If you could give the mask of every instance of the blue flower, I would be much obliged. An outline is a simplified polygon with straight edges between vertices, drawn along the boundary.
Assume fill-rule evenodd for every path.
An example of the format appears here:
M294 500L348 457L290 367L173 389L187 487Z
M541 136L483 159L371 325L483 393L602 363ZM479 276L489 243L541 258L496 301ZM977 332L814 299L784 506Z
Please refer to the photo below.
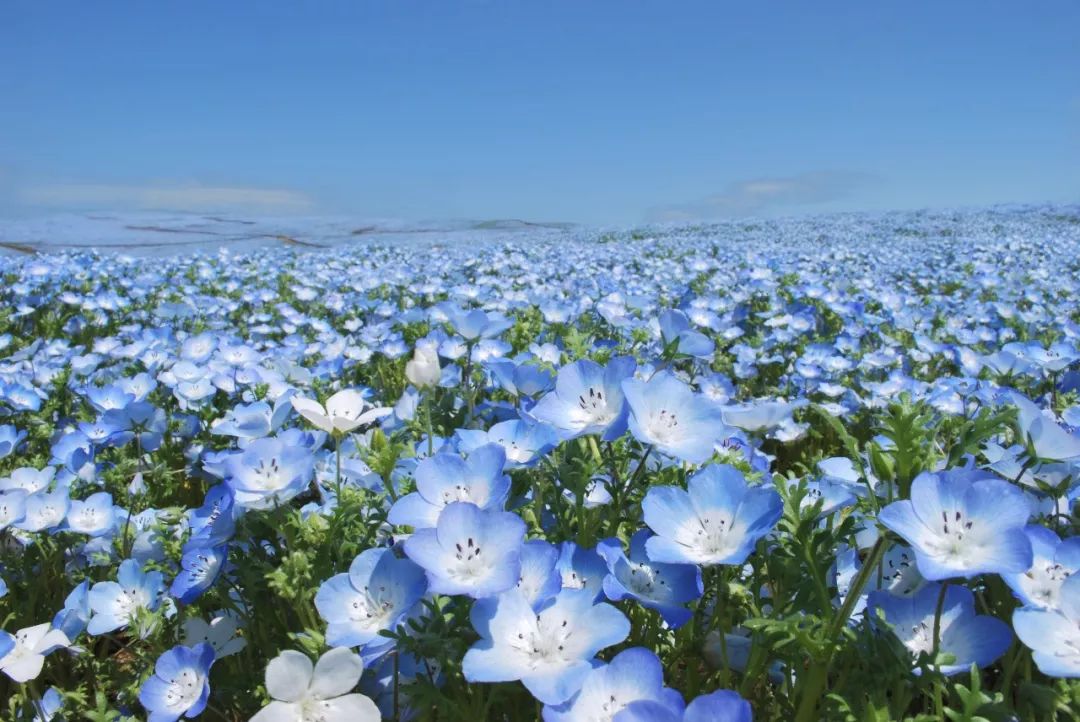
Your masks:
M193 647L176 646L161 655L156 662L154 674L145 681L139 691L139 701L150 714L147 722L174 722L181 717L194 718L205 709L210 694L209 671L215 659L213 648L209 643L201 643Z
M410 613L428 589L423 569L410 560L396 557L391 549L379 548L365 550L353 560L348 573L338 574L323 582L315 596L315 605L321 617L328 622L326 639L329 645L339 647L392 644L392 640L380 636L379 631L395 629Z
M506 468L510 469L533 466L550 450L557 444L559 440L553 428L545 424L528 422L524 420L511 420L495 424L488 431L460 429L456 432L459 450L469 455L483 445L493 443L502 446L506 455Z
M59 488L52 492L43 491L32 494L26 498L24 519L16 524L17 528L33 532L55 529L61 525L66 517L70 507L69 493L67 488Z
M1028 525L1024 530L1031 543L1033 554L1032 566L1023 572L1003 573L1002 578L1010 587L1024 605L1054 609L1060 608L1062 586L1067 578L1080 571L1080 536L1061 540L1052 530L1036 525Z
M633 357L618 357L610 361L605 368L590 360L580 360L562 367L558 373L555 390L540 399L530 412L533 417L556 428L564 438L569 439L588 434L599 434L603 440L610 441L623 435L627 427L628 408L621 384L625 379L632 378L636 365Z
M1055 610L1032 607L1026 607L1016 610L1013 614L1012 622L1017 635L1023 643L1033 651L1033 658L1041 673L1054 677L1080 678L1080 574L1072 574L1061 587L1059 608Z
M630 704L616 715L611 722L752 722L752 710L750 704L736 692L729 690L719 690L710 694L701 695L690 702L681 714L677 714L668 707L660 703L652 701L637 701Z
M187 545L192 548L197 547L216 547L228 542L235 532L234 501L232 491L227 485L219 484L208 490L201 507L190 512L188 522L191 532Z
M405 554L426 570L430 591L442 594L465 594L477 598L494 595L515 586L520 576L520 552L526 529L525 523L514 513L495 511L483 511L475 505L467 502L454 502L444 508L435 528L420 529L405 541Z
M974 662L980 668L993 663L1006 651L1012 642L1012 633L1007 624L992 616L975 614L973 593L964 586L952 585L946 589L940 618L939 651L953 656L955 661L939 668L944 675L951 675L966 672ZM902 597L883 591L871 592L867 609L883 611L885 620L899 640L915 655L934 652L933 630L941 584L928 584L913 595Z
M157 610L164 592L163 573L156 571L144 572L135 560L129 558L119 565L117 582L110 581L98 582L90 589L88 597L91 610L93 615L86 629L90 635L99 635L114 631L130 624L139 610Z
M112 533L115 525L115 510L111 495L106 492L99 492L90 496L84 501L72 499L69 506L66 519L66 525L68 529L94 537L99 537Z
M919 570L926 579L934 581L957 577L970 577L984 573L1025 572L1032 566L1032 546L1023 528L1030 514L1029 500L1018 488L1009 483L980 473L963 470L951 470L938 474L922 473L912 482L910 500L897 501L884 508L878 516L879 522L905 539L914 549Z
M496 359L485 364L499 386L513 396L531 397L548 390L551 386L553 378L552 372L535 364L525 363L518 363L505 359Z
M606 664L601 664L587 673L578 693L569 701L557 706L545 706L543 710L543 722L576 722L580 720L609 720L628 705L638 701L650 701L668 710L679 719L686 704L678 692L663 685L663 665L652 651L639 647L633 647L622 651Z
M615 538L602 541L597 547L598 553L605 559L609 572L603 582L604 593L614 602L629 598L636 600L644 606L658 611L670 627L676 628L684 624L691 618L692 612L683 605L702 596L704 590L700 566L689 564L668 564L649 561L646 552L647 539L652 536L649 531L642 528L631 537L629 558L623 551L621 542Z
M519 556L521 571L517 584L517 588L535 609L540 609L562 589L562 577L556 565L559 559L559 550L547 541L537 539L524 542Z
M408 525L417 529L434 527L443 508L448 504L459 501L470 502L485 510L502 510L510 488L510 479L502 472L507 457L502 446L495 444L485 444L472 452L467 459L452 453L435 454L419 462L414 473L417 491L401 497L390 509L387 519L391 524Z
M669 309L660 314L658 321L658 325L665 351L670 348L680 355L697 357L703 359L711 359L714 349L714 344L708 337L692 328L690 322L685 313L679 310Z
M562 587L569 589L586 589L593 594L595 600L599 600L603 595L603 582L608 572L607 564L595 548L584 548L571 541L561 542L556 570L560 574Z
M90 580L85 580L75 587L65 600L64 608L55 615L52 621L52 626L62 631L70 640L74 640L86 629L92 614L89 598Z
M481 638L466 654L462 662L462 670L466 680L472 682L503 682L520 680L535 698L546 705L557 705L567 701L578 691L592 667L595 655L602 649L622 642L629 635L630 625L627 617L607 603L594 604L594 595L586 590L562 590L548 606L536 613L522 594L515 589L495 597L479 601L472 608L471 621Z
M0 493L0 532L9 526L17 524L25 519L27 492L22 489L15 489Z
M169 590L169 594L184 604L190 604L208 590L217 579L226 564L228 553L226 546L209 547L193 546L190 543L186 545L180 561L181 570L174 579Z
M21 442L25 439L27 432L18 430L17 428L11 425L0 425L0 459L3 459L12 454Z
M704 397L693 393L688 386L667 371L660 371L647 382L631 378L622 381L622 387L630 409L629 428L634 437L644 444L652 445L662 452L678 459L697 464L706 461L713 453L715 443L727 433L720 408Z
M279 438L263 438L251 442L242 452L229 457L225 464L227 472L226 482L233 491L236 505L253 509L266 509L288 501L306 489L314 473L314 464L311 452L303 446L287 445Z
M687 491L675 486L660 486L649 489L642 503L645 523L657 534L646 541L647 558L655 562L704 564L742 564L758 540L767 534L781 518L783 506L782 498L774 489L766 486L749 486L741 472L729 465L709 465L690 477Z

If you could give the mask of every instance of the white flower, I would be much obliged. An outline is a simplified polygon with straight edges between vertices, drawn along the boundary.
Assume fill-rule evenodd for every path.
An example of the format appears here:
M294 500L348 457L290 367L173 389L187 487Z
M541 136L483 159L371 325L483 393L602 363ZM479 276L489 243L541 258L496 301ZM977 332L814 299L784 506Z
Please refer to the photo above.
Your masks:
M418 388L434 386L441 380L441 371L438 354L433 346L418 344L415 349L413 359L408 362L405 367L405 375L412 384Z
M205 641L213 647L216 659L235 654L246 647L246 639L236 636L237 624L235 617L225 615L213 619L208 623L201 618L193 617L186 620L183 624L183 645L192 647Z
M14 634L14 646L4 657L0 658L0 670L15 682L21 683L36 679L42 670L45 656L60 647L68 647L71 643L67 636L60 630L52 629L49 622L22 629Z
M284 651L269 663L265 677L267 693L275 699L252 718L250 722L306 722L311 719L326 722L381 722L380 712L372 700L358 693L349 693L356 685L363 671L363 661L347 648L336 648L323 655L314 666L306 655L292 650Z
M393 412L391 408L371 407L359 392L352 389L345 389L333 395L327 400L325 408L315 400L294 396L291 400L293 406L302 416L319 429L331 433L345 434L357 428L371 423Z

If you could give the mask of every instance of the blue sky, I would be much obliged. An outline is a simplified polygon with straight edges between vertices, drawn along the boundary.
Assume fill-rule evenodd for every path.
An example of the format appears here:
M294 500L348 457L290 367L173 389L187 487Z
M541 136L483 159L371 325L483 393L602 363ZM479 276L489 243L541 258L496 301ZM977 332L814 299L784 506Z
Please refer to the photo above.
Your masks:
M336 214L407 219L508 217L604 223L845 210L1080 200L1080 3L1067 0L1030 2L746 2L551 1L228 2L11 2L0 5L0 216L91 209L225 211L265 214Z

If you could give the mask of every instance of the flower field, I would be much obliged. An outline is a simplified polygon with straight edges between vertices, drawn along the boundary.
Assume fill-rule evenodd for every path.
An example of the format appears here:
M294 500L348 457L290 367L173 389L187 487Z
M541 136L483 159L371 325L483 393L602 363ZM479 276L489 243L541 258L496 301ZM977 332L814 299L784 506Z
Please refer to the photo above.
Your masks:
M867 214L598 231L568 228L336 241L140 256L78 250L0 256L0 633L0 718L7 720L226 720L347 722L386 719L702 722L706 720L1080 720L1080 385L1080 210L1061 207L1014 207L956 212Z

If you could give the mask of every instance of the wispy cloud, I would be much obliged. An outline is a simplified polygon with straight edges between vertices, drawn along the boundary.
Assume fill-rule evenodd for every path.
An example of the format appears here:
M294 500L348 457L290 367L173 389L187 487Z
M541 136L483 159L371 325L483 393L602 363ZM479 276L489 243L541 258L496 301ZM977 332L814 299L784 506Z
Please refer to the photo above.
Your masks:
M188 211L195 212L229 211L296 212L311 209L314 201L305 194L291 190L266 188L190 185L171 185L147 186L75 183L40 185L25 187L18 194L19 199L27 205L86 209L151 210Z
M652 220L671 221L761 215L781 210L793 210L799 207L817 205L844 199L873 181L874 177L863 173L840 171L819 171L784 177L762 178L741 181L731 184L722 192L683 204L668 205L650 209L649 216Z

